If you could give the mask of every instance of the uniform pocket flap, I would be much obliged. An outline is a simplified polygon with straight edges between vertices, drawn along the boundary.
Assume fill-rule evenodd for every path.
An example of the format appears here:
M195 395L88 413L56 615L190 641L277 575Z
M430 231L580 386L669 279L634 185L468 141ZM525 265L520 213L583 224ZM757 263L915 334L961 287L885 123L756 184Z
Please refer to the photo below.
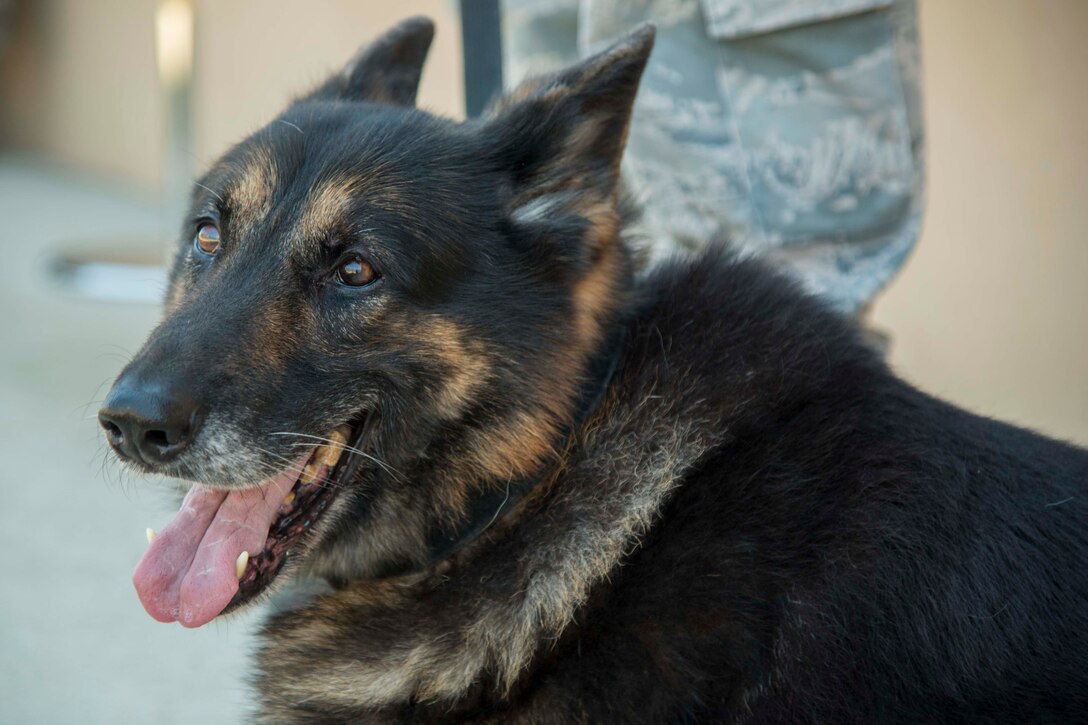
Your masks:
M890 6L895 0L701 0L709 34L719 40L736 39L855 14Z

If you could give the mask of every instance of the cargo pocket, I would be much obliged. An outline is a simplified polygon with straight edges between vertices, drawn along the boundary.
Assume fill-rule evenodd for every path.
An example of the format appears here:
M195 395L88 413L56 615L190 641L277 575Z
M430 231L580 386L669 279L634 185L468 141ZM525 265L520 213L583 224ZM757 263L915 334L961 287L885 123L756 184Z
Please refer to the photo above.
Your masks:
M701 0L709 34L717 41L720 56L719 85L736 125L735 132L743 152L756 220L767 244L784 247L815 241L856 241L869 239L892 232L909 217L917 174L912 155L912 139L889 0Z

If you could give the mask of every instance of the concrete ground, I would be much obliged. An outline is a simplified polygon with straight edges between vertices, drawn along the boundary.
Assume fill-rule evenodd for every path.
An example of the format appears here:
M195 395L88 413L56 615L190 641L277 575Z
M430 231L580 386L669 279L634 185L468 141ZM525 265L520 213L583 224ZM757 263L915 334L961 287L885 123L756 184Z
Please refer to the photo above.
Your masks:
M135 352L160 313L157 303L94 301L71 292L49 275L56 254L71 249L141 249L154 255L161 224L149 205L103 189L102 182L68 177L15 159L0 157L0 457L3 500L0 516L0 723L233 723L246 721L248 652L252 647L253 616L214 623L195 631L155 622L144 613L130 582L131 572L146 545L145 527L161 528L173 512L167 481L121 475L115 462L103 462L105 449L95 417L98 404L130 353Z

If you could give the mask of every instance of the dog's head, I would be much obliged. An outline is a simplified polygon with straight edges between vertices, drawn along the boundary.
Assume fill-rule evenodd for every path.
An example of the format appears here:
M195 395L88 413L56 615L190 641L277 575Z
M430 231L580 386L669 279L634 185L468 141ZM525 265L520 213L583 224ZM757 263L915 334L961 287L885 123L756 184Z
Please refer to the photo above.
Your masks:
M117 379L99 416L109 442L120 458L137 468L195 482L177 516L152 543L134 578L149 614L194 627L254 597L283 572L302 565L332 578L375 576L421 561L424 530L436 521L457 521L473 491L529 475L545 465L576 405L580 381L626 297L631 267L619 238L618 169L638 81L652 45L652 29L640 29L607 51L557 75L532 81L500 101L487 119L456 124L413 108L421 67L434 30L429 20L413 19L399 25L363 51L344 69L222 157L196 185L173 265L165 318Z

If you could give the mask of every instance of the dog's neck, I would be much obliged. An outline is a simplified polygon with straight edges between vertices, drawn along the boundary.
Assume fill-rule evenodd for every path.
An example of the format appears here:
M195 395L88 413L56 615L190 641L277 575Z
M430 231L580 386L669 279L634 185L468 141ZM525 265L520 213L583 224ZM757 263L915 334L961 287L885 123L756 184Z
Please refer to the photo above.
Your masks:
M465 501L452 517L443 512L431 518L426 528L424 549L416 568L422 568L441 560L461 548L509 512L524 494L536 487L558 469L578 432L597 408L609 386L623 352L631 313L633 278L630 254L614 227L609 240L599 248L594 265L573 288L574 311L570 346L550 363L536 366L549 369L549 378L527 388L529 400L515 402L516 412L532 417L532 425L525 427L528 438L545 441L544 450L535 455L516 456L523 469L515 474L499 474L481 465L463 478L473 482L463 488ZM507 429L508 414L500 414L485 424ZM509 448L531 451L535 445L515 446Z
M442 522L434 522L428 531L426 547L427 565L434 564L457 551L472 541L490 526L504 517L526 493L541 483L555 467L554 461L541 466L539 470L516 481L508 481L504 489L486 488L475 492L466 506L466 514L452 525ZM598 408L612 380L622 355L627 335L627 320L619 319L611 326L601 347L590 361L579 392L572 417L572 422L561 434L564 440L557 448L562 451L569 447L572 438Z

